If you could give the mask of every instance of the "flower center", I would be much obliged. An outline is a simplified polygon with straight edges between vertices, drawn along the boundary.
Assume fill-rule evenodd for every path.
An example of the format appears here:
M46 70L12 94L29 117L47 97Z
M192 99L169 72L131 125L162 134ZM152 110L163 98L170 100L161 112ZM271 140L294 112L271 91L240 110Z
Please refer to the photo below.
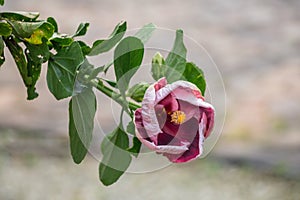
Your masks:
M171 122L172 122L176 124L181 124L185 121L186 117L185 113L181 111L174 111L171 115Z

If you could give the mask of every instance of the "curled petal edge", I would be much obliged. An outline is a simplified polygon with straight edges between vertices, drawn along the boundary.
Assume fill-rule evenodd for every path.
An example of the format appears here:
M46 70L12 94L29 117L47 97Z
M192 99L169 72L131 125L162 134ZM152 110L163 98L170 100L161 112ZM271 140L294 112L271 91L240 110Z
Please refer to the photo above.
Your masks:
M154 85L152 85L146 90L145 95L142 104L142 117L144 126L149 137L153 137L158 135L161 131L162 132L160 128L159 123L156 117L155 110L154 105L155 107L155 99L156 97Z
M183 153L188 150L188 143L183 143L182 146L164 145L155 145L154 142L151 142L145 139L140 135L138 130L136 130L136 135L142 143L150 149L156 151L158 153L164 153L175 154L179 154Z

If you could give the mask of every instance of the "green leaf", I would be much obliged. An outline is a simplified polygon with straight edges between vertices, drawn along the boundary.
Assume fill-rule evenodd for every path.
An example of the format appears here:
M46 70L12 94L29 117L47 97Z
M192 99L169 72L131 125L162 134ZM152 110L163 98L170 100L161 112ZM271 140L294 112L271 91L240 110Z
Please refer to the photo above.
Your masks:
M105 79L102 78L103 82L104 81L109 85L114 88L117 88L117 83L116 82Z
M28 22L36 20L39 16L39 13L35 12L1 12L0 14L0 18L4 18L8 20L12 20L19 21Z
M126 128L126 132L134 136L135 136L135 126L133 121L130 121L127 126Z
M59 50L63 48L71 45L72 44L74 40L69 36L65 34L54 33L50 39L49 39L53 45L54 48L59 51Z
M129 146L129 141L128 137L124 131L120 128L118 126L118 128L111 133L111 134L104 138L102 143L101 145L101 149L103 154L103 158L99 166L99 176L100 180L103 184L107 186L112 184L116 182L125 171L126 171L130 164L132 159L130 154L127 150Z
M8 23L4 22L1 22L0 20L0 36L10 36L12 32L12 28Z
M18 37L24 38L28 38L32 35L34 31L38 29L44 22L32 22L14 21L9 21L9 22L13 28L15 33Z
M151 67L152 77L155 79L153 80L157 80L165 76L166 71L164 70L166 70L165 61L162 55L158 52L157 52L152 59L152 69Z
M22 47L18 45L18 44L14 39L13 37L9 37L11 38L5 39L5 41L6 45L11 53L14 59L22 78L24 83L27 88L27 100L31 100L37 97L38 95L35 91L35 85L36 83L39 78L41 70L41 63L43 62L36 62L32 59L31 58L30 52L27 48L26 54L26 58L25 56Z
M89 54L87 55L92 56L93 56L106 52L110 50L121 40L124 35L127 28L127 26L126 22L120 22L115 28L111 34L108 39L106 39L98 40L94 42Z
M0 0L0 5L3 6L4 4L4 0Z
M1 36L0 39L0 68L5 61L4 52L4 42Z
M47 42L45 39L42 44L38 44L34 45L35 44L25 43L25 44L27 48L27 51L29 51L29 55L31 60L36 63L42 63L47 62L50 56L50 52L48 47Z
M29 38L25 38L26 41L32 44L42 44L43 40L43 38L50 39L51 37L54 33L54 29L53 25L47 22L45 22L35 30L33 32Z
M38 97L38 92L37 94L36 89L35 87L36 83L40 76L41 70L41 63L35 63L28 59L27 67L28 73L28 77L32 78L31 79L31 84L27 86L27 100L32 100Z
M75 84L73 92L73 95L79 93L80 93L86 88L87 88L91 87L91 83L90 81L96 77L92 77L92 74L94 70L94 66L92 64L91 65L87 59L84 59L84 61L80 66L77 72L76 81L75 79Z
M103 70L104 66L102 66L94 68L91 74L90 73L91 79L93 79L97 77L99 73L103 72Z
M31 84L31 80L27 75L27 64L26 60L22 47L16 42L15 38L11 37L4 39L5 43L14 59L15 62L18 68L20 74L22 78L25 85L27 86Z
M132 140L133 145L128 150L133 156L137 157L140 151L142 143L140 141L136 136L135 129L135 125L133 121L130 121L127 126L126 128L126 132L134 136Z
M136 101L137 102L142 102L145 92L149 86L149 84L145 82L142 82L138 83L133 86L127 91L127 95L125 95Z
M138 138L136 137L135 130L135 126L133 121L130 121L127 126L126 128L126 132L134 136L132 140L133 145L127 150L132 153L133 156L137 157L140 151L141 146L142 144Z
M18 45L18 43L14 40L13 36L5 40L6 45L10 51L14 59L22 78L24 83L27 88L27 93L28 95L26 99L31 100L37 97L38 95L35 91L35 85L40 76L42 60L42 58L39 60L36 58L33 59L34 55L34 51L32 55L30 51L27 47L27 50L25 52L25 56L22 47Z
M138 155L140 151L142 143L141 142L137 137L133 137L133 143L132 147L131 147L127 150L132 153L133 156L138 157Z
M58 32L58 26L56 20L52 17L48 17L47 20L47 22L51 24L54 28L54 32Z
M35 91L36 89L35 87L36 83L40 76L42 63L43 63L49 60L50 54L46 41L45 39L42 44L36 45L31 44L26 42L25 43L26 48L25 53L27 60L27 77L31 77L31 82L29 86L28 84L27 91L27 96L28 94L27 100L31 100L39 96L38 95Z
M89 26L89 23L81 23L77 29L75 33L72 37L76 37L85 35Z
M80 44L82 52L84 56L88 55L90 53L91 49L87 44L82 41L76 41Z
M187 51L185 46L183 42L183 31L181 30L177 30L176 32L176 36L175 41L173 47L171 51L168 55L165 61L167 67L165 75L167 79L170 83L181 79L183 73L185 69L186 63L186 53Z
M195 84L200 90L203 96L204 96L206 88L206 82L205 80L203 71L193 63L189 63L191 62L187 63L186 62L186 67L184 72L183 75L186 80L190 82Z
M97 104L95 95L92 89L87 89L81 93L73 96L69 104L69 130L70 144L71 154L74 162L78 164L83 160L87 153L92 139L92 135L94 126L94 120L96 109Z
M140 39L131 36L124 39L119 43L115 49L114 54L114 68L118 86L119 89L124 96L131 78L135 73L138 69L142 62L144 53L144 48L143 44Z
M138 38L144 43L145 43L149 40L153 33L153 32L156 28L154 24L150 23L148 24L147 24L140 29L134 36Z
M48 63L47 80L48 87L51 92L55 97L58 100L68 97L72 95L75 79L76 72L79 66L83 63L84 59L81 50L80 46L77 42L73 42L70 46L61 50L55 55L50 58Z

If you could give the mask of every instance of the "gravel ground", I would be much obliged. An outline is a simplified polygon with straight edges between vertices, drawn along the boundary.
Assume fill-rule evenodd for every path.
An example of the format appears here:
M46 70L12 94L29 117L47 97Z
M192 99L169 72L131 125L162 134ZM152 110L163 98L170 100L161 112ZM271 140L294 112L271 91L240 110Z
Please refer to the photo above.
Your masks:
M77 166L73 164L68 156L63 158L51 157L39 157L31 154L23 157L11 156L6 155L1 157L0 178L1 185L0 192L0 199L7 200L38 200L43 199L48 200L87 200L96 199L107 200L130 199L134 200L143 199L164 199L168 200L195 199L211 200L210 199L238 200L242 199L249 200L261 199L266 200L294 200L299 199L299 195L300 183L262 174L252 169L236 167L225 165L210 159L200 160L193 163L182 165L174 165L152 173L138 174L126 174L115 184L109 187L103 187L97 178L97 162L89 157L83 164Z
M269 200L295 200L299 199L300 182L296 179L284 178L284 168L279 167L263 171L258 167L254 167L248 163L236 163L236 166L229 160L225 160L217 157L213 154L204 159L198 160L191 163L176 165L171 165L159 170L149 173L143 173L137 174L127 173L115 184L109 187L103 186L98 179L98 162L89 156L82 164L78 165L74 164L69 156L68 142L67 138L57 137L42 136L38 133L25 133L21 131L7 130L1 130L2 139L0 145L0 181L1 185L0 190L0 200L38 200L43 199L48 200L89 200L93 199L110 200L129 199L133 200L137 199L164 199L169 200L194 199L213 200L211 199L238 200L242 199L249 200L254 200L258 199Z

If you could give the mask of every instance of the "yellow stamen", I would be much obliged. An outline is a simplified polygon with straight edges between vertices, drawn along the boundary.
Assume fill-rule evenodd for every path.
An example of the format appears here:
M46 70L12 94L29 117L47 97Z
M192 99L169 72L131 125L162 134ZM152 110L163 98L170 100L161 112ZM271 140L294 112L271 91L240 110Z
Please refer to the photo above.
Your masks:
M185 121L186 117L185 113L181 111L174 111L171 115L171 122L172 122L176 124L181 124Z

